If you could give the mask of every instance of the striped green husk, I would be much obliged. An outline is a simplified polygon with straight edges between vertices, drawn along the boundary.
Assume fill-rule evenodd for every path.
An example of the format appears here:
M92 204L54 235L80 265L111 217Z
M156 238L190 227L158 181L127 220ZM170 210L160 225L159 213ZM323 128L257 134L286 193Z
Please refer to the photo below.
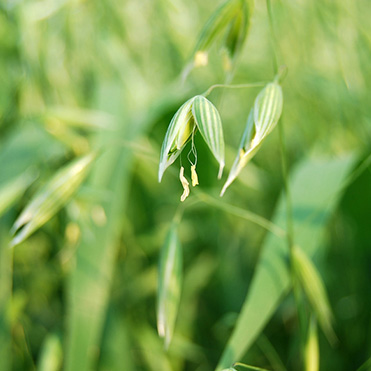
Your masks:
M221 196L255 154L259 149L267 135L274 129L278 122L282 112L283 100L282 87L276 82L268 84L259 94L255 100L254 105L250 112L237 155L226 182L221 192Z
M224 161L224 140L221 119L217 110L213 104L203 96L196 96L193 103L192 112L198 128L208 146L220 165L218 177L221 177L225 162Z

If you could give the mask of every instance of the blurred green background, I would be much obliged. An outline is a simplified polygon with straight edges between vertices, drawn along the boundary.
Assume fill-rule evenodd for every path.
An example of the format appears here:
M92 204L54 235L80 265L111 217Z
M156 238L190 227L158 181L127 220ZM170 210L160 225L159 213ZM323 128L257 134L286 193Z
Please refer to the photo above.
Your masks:
M213 1L151 0L107 0L103 1L71 0L0 0L0 370L214 370L224 350L250 286L267 230L221 209L227 203L271 219L283 188L283 182L278 133L274 131L220 202L218 196L223 183L217 180L218 164L201 139L197 137L199 188L187 201L179 231L184 257L183 290L173 343L166 353L156 331L156 295L159 252L178 206L182 190L178 177L179 162L170 167L159 185L157 178L159 151L172 115L187 99L206 90L212 84L224 82L223 57L217 42L210 50L208 65L192 70L184 83L181 77L202 28L219 3ZM338 202L331 207L330 217L319 229L318 249L313 258L327 289L334 316L338 344L332 348L319 330L320 369L325 371L356 370L371 356L371 236L371 166L366 162L371 150L371 52L370 7L366 1L274 1L271 6L281 62L287 66L289 72L283 83L284 101L283 119L289 171L313 159L340 159L350 154L355 159L351 171L363 166L341 189L334 189ZM63 165L95 148L103 148L88 177L68 204L23 243L9 250L11 226L32 197ZM287 295L241 361L274 370L300 370L299 329L292 295ZM269 82L274 78L270 30L265 2L256 2L250 30L231 83ZM231 167L249 111L259 89L215 90L209 97L221 114L226 144L226 169ZM297 193L305 199L310 185L304 184ZM5 187L15 190L18 184L19 190L13 197ZM320 183L322 174L313 173L313 178ZM186 171L190 169L183 154ZM201 196L207 193L213 202Z

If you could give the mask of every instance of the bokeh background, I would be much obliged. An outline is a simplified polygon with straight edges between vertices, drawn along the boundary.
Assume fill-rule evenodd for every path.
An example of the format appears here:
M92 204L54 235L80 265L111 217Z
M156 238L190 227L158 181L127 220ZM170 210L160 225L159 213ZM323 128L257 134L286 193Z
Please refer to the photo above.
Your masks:
M210 85L226 81L219 39L209 52L209 65L192 70L184 82L181 76L204 24L220 3L212 1L152 0L109 0L101 1L67 0L0 0L0 280L0 370L190 370L207 371L215 368L236 322L256 268L267 230L226 211L225 205L233 205L271 220L283 187L278 130L274 131L221 201L218 196L223 182L217 180L217 163L199 136L197 140L199 186L187 201L179 230L184 256L183 291L173 343L166 353L156 331L156 296L159 252L170 224L179 206L182 189L178 179L179 161L170 167L159 185L156 177L161 144L172 116L184 101L205 91ZM371 147L371 52L370 7L366 1L272 1L273 19L281 63L286 65L289 71L283 83L284 100L283 123L289 171L312 158L355 158L351 169L356 172L342 188L328 220L321 228L318 250L313 259L327 289L339 343L332 348L319 330L320 368L327 371L356 370L371 356L371 309L371 169L367 161ZM62 166L98 147L103 148L87 179L74 196L55 216L22 243L9 250L11 226L32 197ZM299 328L292 295L287 294L241 361L274 370L302 370L298 348ZM236 66L232 83L268 82L274 78L271 35L265 2L257 2L246 44ZM259 89L215 90L209 97L221 114L226 144L226 171L233 162L251 105ZM12 198L5 190L16 179L21 190ZM181 157L187 172L189 167L185 156ZM304 198L308 189L304 184L301 191ZM320 182L321 174L312 175Z

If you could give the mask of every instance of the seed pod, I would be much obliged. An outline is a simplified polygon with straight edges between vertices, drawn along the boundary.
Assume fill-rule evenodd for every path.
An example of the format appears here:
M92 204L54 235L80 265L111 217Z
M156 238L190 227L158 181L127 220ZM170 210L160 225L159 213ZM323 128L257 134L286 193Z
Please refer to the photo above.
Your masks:
M161 251L158 283L157 304L157 326L160 337L164 338L165 344L165 348L168 348L171 341L174 330L180 300L182 279L182 252L180 243L177 232L177 225L173 224L171 227Z
M220 116L215 106L203 96L195 96L192 107L192 111L197 127L214 156L220 164L218 178L220 178L222 174L225 163L224 158L224 139L221 120Z
M226 182L221 192L221 196L238 175L248 162L256 153L269 133L275 128L282 112L283 101L282 88L277 82L272 82L267 85L259 94L255 100L254 105L250 112L245 129L242 137L237 156L234 162Z
M192 115L191 109L194 98L191 98L181 106L172 119L169 126L164 139L161 150L158 179L160 183L165 171L177 158L190 138L192 133L195 128L195 124Z
M250 20L253 12L254 6L254 0L249 0L247 1L242 1L240 4L240 9L233 19L230 23L229 27L224 44L224 46L227 52L227 56L228 60L227 65L232 66L233 62L237 56L240 52L246 39L249 30L250 24Z
M211 16L205 25L202 31L195 48L194 55L200 51L206 52L210 47L217 37L224 31L227 26L234 18L238 14L241 7L242 1L240 0L228 0L218 8Z
M163 142L161 151L158 177L160 183L165 170L176 160L194 132L198 129L214 156L220 164L219 173L220 178L225 164L224 157L224 140L221 119L217 110L213 104L203 96L198 95L192 98L182 105L173 117L171 121Z

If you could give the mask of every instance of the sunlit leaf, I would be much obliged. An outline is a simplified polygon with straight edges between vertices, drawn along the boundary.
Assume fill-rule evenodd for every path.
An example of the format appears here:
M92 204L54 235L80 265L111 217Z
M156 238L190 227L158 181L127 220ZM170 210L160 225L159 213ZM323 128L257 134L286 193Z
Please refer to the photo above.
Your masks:
M181 292L182 276L182 252L180 243L177 232L177 227L174 223L171 227L161 251L159 271L158 290L157 317L157 326L160 337L164 338L166 348L168 347L171 341L177 316Z
M53 334L47 336L44 342L38 366L38 371L57 371L61 369L62 363L62 347L61 342L58 336Z
M291 287L288 249L286 240L278 237L272 233L268 233L263 246L261 256L256 268L254 276L249 287L249 291L241 310L236 326L224 350L216 371L231 366L237 359L241 359L263 329ZM339 199L340 193L336 191L341 189L345 178L354 163L354 156L346 156L338 159L314 159L303 162L296 170L290 182L293 211L293 218L295 242L304 248L308 256L312 256L318 247L324 228L329 217ZM285 228L286 222L286 202L282 195L272 221L281 228ZM302 192L305 187L306 192Z
M70 199L77 190L85 178L97 154L91 153L72 162L57 172L53 177L33 198L16 220L12 228L13 232L18 231L11 242L12 246L16 245L22 242L36 230L44 224L62 208Z
M224 139L221 119L217 110L213 104L203 96L195 96L192 108L192 112L198 128L208 146L219 163L220 164L218 177L220 178L225 164L224 157Z
M319 371L319 349L317 329L317 325L316 321L315 316L312 315L310 320L308 332L307 341L305 345L304 357L305 361L305 371Z
M45 113L45 119L56 119L62 125L70 126L83 129L111 129L111 130L115 128L115 121L114 117L105 112L94 110L90 110L73 107L55 106L47 109Z
M336 336L332 327L333 317L329 302L324 285L320 276L314 265L301 248L297 247L294 250L294 264L297 276L317 316L319 323L328 339L333 344L336 340Z

